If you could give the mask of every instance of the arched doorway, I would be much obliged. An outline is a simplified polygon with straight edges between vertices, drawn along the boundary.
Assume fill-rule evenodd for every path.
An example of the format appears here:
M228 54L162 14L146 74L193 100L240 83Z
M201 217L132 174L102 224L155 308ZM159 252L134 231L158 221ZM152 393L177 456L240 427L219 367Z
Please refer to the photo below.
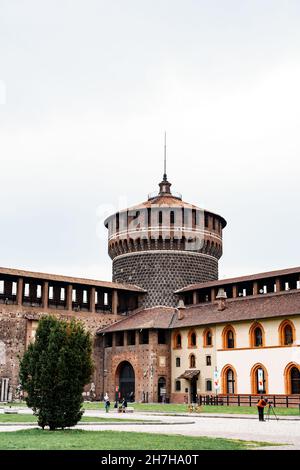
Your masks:
M268 374L266 368L261 364L255 364L252 368L250 373L252 394L267 394L268 392Z
M160 377L158 381L158 402L163 402L166 397L166 381L165 377Z
M222 392L224 394L237 394L237 375L235 370L233 366L229 364L225 366L224 366L221 372Z
M129 362L125 361L118 366L117 373L119 377L119 389L121 398L125 397L129 401L134 401L135 389L135 375L134 370L132 366Z

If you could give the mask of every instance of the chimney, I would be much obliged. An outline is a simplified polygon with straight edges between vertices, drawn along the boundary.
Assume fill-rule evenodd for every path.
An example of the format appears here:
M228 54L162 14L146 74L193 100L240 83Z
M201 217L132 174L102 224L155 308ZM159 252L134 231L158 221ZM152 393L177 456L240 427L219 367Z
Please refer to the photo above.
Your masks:
M218 301L218 311L222 311L226 309L226 303L227 295L224 289L222 288L220 288L216 297L216 298Z
M184 318L184 311L185 307L184 302L181 298L178 303L177 309L178 313L178 320L180 320Z

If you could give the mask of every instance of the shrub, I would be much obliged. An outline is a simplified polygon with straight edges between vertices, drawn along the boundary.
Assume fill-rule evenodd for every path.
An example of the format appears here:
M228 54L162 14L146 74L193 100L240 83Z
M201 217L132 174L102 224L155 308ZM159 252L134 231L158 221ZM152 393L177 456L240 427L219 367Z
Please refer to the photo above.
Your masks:
M90 383L93 366L91 357L92 345L90 334L84 330L83 324L75 319L69 322L59 320L51 316L41 318L36 333L35 342L30 344L21 361L20 368L20 382L27 395L26 400L28 406L32 408L34 413L38 418L38 424L43 428L48 425L51 430L73 426L81 419L83 412L81 408L83 400L82 394L85 384Z

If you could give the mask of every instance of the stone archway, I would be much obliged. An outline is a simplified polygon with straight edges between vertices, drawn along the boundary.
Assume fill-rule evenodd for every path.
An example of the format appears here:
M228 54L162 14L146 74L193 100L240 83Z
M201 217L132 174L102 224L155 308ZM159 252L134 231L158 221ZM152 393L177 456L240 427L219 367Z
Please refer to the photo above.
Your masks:
M127 401L134 401L135 397L135 373L133 368L131 364L127 361L122 361L119 365L116 372L116 382L119 386L120 398L126 398Z

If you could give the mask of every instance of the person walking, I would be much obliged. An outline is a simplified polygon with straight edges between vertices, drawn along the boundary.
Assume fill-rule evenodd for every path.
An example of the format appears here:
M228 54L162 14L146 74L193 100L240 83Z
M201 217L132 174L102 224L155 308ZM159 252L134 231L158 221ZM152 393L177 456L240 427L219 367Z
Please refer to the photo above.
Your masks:
M259 421L265 421L264 418L264 408L266 407L268 403L268 399L264 399L264 398L262 395L259 401L258 400L257 407L258 411Z
M107 414L109 411L110 403L108 393L107 395L107 391L104 397L105 410Z

